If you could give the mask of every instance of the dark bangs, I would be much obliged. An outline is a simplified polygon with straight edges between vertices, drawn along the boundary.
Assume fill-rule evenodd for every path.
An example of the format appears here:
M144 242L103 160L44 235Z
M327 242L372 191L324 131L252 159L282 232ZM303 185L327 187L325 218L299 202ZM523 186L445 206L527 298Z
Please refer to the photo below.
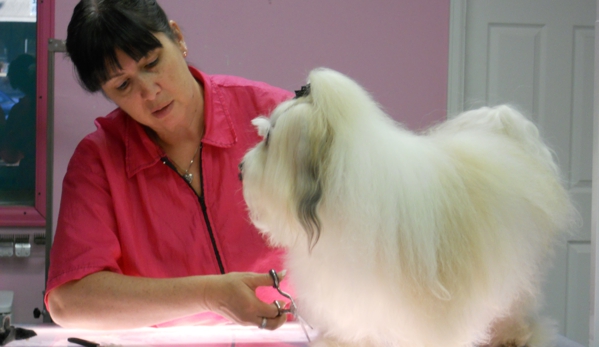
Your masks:
M108 80L110 71L122 68L118 62L116 55L116 50L121 50L137 62L151 51L162 46L160 42L153 33L164 32L170 39L174 36L168 22L167 17L155 1L141 0L97 0L95 1L81 1L76 7L68 27L66 45L67 51L77 70L79 80L83 88L91 92L95 92L101 89L102 84Z

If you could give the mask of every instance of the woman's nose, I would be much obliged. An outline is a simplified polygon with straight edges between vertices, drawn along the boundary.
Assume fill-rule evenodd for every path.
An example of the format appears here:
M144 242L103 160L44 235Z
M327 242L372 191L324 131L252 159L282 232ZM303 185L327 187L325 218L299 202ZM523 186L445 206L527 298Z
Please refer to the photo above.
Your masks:
M156 82L155 77L149 74L145 74L140 77L140 83L141 95L143 99L150 100L154 100L161 89L159 85Z

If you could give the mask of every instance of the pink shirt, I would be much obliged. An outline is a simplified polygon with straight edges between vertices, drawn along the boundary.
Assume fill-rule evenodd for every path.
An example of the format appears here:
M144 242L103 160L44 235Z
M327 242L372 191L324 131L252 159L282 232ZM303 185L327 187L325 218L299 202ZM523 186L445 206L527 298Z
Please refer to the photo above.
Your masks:
M77 147L69 163L64 182L56 233L52 248L46 295L57 286L99 271L106 270L126 275L161 278L243 271L264 273L272 268L282 270L282 251L269 248L262 237L249 221L238 174L238 165L246 151L260 140L250 121L259 115L267 115L281 102L292 97L291 93L265 84L230 76L209 76L189 67L195 78L203 84L205 103L205 134L202 140L201 161L203 196L199 198L183 178L163 161L168 160L163 150L148 137L143 128L120 109L96 120L97 130L84 138Z

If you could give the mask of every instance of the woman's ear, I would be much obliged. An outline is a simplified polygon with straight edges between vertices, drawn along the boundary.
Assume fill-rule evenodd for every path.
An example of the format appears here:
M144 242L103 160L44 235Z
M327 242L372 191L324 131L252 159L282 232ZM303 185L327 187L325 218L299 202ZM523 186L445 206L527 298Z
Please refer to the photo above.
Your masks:
M177 42L178 44L180 49L185 55L187 51L187 47L181 30L177 23L173 20L169 20L169 24L173 32L176 44Z

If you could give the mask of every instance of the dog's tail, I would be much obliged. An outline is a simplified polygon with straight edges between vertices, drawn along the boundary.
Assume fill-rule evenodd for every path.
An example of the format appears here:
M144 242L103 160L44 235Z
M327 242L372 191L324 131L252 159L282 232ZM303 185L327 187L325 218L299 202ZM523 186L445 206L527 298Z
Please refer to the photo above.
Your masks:
M537 126L515 109L506 105L502 105L491 109L490 114L500 122L499 130L523 144L527 150L542 161L555 175L559 177L559 169L553 153L540 136Z
M555 175L559 178L560 172L554 154L543 140L536 125L525 117L522 113L510 106L506 105L501 105L492 108L488 107L484 107L466 112L451 121L452 125L463 129L474 126L478 129L485 128L491 132L502 134L510 137L520 143L524 150L534 156L542 163Z

